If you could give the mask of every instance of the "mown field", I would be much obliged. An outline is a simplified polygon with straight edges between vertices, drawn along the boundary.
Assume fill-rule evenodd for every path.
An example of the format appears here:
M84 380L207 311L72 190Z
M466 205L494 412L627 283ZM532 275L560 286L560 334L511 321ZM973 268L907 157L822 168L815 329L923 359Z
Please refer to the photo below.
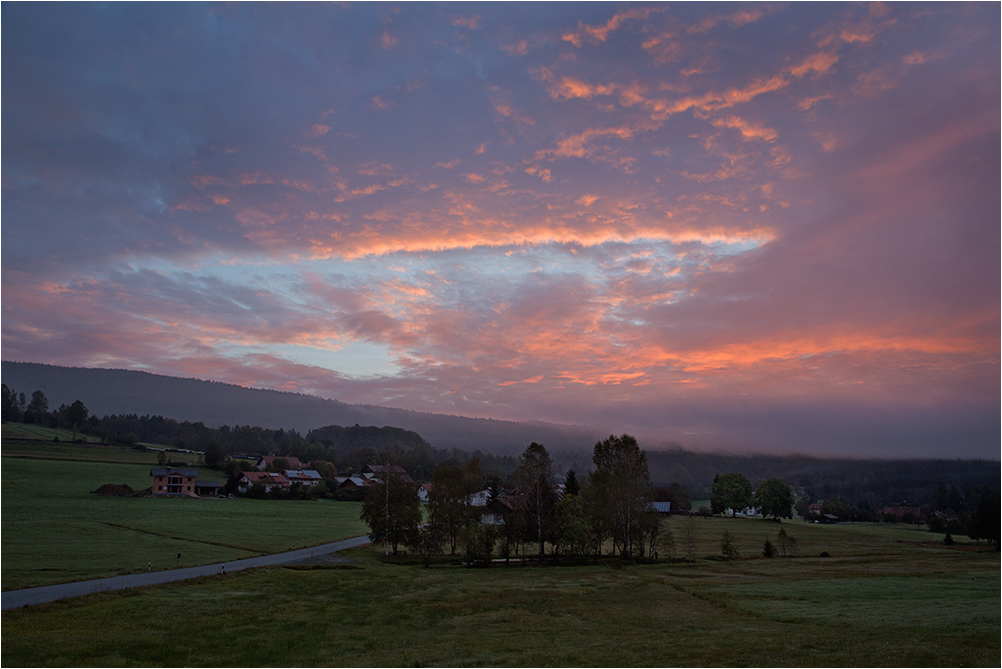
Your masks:
M579 566L515 566L472 569L442 564L428 568L404 560L384 559L374 547L345 552L355 564L269 568L126 592L106 593L3 613L2 664L10 666L676 666L998 666L1000 662L999 553L969 547L947 547L930 535L878 528L806 526L789 522L782 524L806 546L824 546L831 555L764 559L747 548L746 558L728 562L702 557L693 563L621 565L618 561ZM724 529L757 545L763 520L699 519L708 551Z
M426 569L414 556L383 557L378 546L345 552L353 563L304 565L252 570L161 586L105 593L2 613L2 666L403 666L407 665L554 666L999 666L1000 662L1000 558L996 549L962 539L947 547L939 536L911 526L780 524L754 518L671 518L668 525L675 538L674 561L640 565L609 558L592 564L496 565L472 570L445 556ZM2 474L2 572L4 590L143 570L173 567L180 551L182 566L230 560L364 534L357 503L244 500L104 498L89 493L103 483L126 483L137 489L149 486L149 464L127 459L143 453L121 449L96 458L97 449L44 442L12 449L5 440ZM797 542L789 557L762 558L766 538L780 549L777 533L781 528ZM722 535L727 530L741 558L720 560ZM689 552L687 526L695 562L678 560Z
M358 520L360 505L354 503L225 499L102 497L90 493L105 483L126 484L139 491L150 486L149 468L156 462L136 463L129 459L150 454L124 449L114 449L56 443L4 443L2 472L2 569L2 590L7 590L144 571L151 565L154 570L227 561L322 543L367 533L367 527ZM222 473L202 468L198 478L206 480L226 480ZM45 452L58 451L57 459L44 459ZM31 457L15 457L18 451L31 451Z

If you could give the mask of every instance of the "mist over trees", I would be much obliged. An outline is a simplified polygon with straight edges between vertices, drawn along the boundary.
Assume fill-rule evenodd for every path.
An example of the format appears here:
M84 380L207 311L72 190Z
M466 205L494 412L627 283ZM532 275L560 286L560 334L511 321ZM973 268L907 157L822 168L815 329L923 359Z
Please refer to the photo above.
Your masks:
M296 430L245 425L223 425L213 428L200 421L183 421L151 414L116 414L97 417L81 399L72 398L56 407L46 392L12 387L2 384L2 417L6 422L25 422L74 431L73 439L82 434L125 446L147 443L167 448L202 452L205 465L220 467L234 456L277 455L295 457L304 462L326 462L340 476L359 472L368 464L381 461L391 451L415 480L431 482L436 466L448 461L460 466L472 457L477 458L485 475L508 481L515 472L520 459L483 450L480 441L474 438L465 444L467 448L435 448L418 432L400 427L365 425L326 425L302 434ZM754 487L771 478L794 488L799 508L813 502L823 503L823 511L842 520L882 520L884 507L896 504L926 506L955 520L929 519L933 526L964 533L960 517L971 518L980 499L999 489L1000 463L980 460L876 460L822 459L803 456L742 455L692 452L679 449L664 451L645 449L644 454L657 501L671 501L673 510L683 510L711 496L714 479L724 473L741 474ZM572 469L576 472L567 482L572 486L581 486L580 496L585 500L597 490L585 490L590 474L578 452L563 448L548 454L554 482ZM600 518L591 518L593 534L610 536L612 526Z

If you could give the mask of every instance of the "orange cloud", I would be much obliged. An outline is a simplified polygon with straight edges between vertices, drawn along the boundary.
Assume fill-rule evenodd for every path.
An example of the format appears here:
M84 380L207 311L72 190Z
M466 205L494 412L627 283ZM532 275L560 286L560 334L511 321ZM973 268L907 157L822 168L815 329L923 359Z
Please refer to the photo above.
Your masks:
M797 77L801 77L810 72L815 72L819 74L824 74L829 72L839 60L839 56L832 52L820 52L807 57L801 64L787 69L791 74Z
M480 28L480 18L477 16L466 18L462 17L454 18L451 22L453 26L464 27L475 30Z
M319 137L324 136L330 131L330 126L319 124L315 124L308 130L303 132L303 135L309 137Z
M716 127L724 127L738 130L742 135L744 141L758 140L756 141L774 142L778 137L778 133L773 129L758 125L753 124L735 116L729 116L725 118L714 119L711 124Z
M661 8L637 8L613 15L604 25L596 26L586 25L579 21L576 29L563 34L561 39L571 43L577 47L581 47L586 40L595 43L606 41L610 33L618 29L624 22L634 19L646 18L653 12L664 10Z

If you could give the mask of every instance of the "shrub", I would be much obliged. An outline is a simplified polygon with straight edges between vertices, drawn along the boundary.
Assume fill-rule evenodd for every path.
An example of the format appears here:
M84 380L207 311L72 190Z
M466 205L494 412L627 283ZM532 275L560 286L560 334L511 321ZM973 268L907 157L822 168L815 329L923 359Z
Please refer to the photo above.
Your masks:
M731 538L729 531L725 530L722 537L721 546L721 552L723 557L728 560L732 559L736 559L740 557L739 553Z
M767 558L773 558L776 554L776 549L770 540L766 539L764 543L763 556Z

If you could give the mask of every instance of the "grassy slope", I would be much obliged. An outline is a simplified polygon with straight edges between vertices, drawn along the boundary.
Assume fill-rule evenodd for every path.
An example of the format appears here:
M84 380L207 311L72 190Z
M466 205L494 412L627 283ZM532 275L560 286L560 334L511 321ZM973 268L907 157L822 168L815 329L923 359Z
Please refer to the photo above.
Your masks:
M4 457L2 472L2 588L6 590L129 573L146 569L149 562L155 570L174 567L181 552L181 566L213 563L323 543L368 532L358 518L360 505L351 503L213 499L102 497L89 493L104 483L127 484L138 491L150 486L149 465ZM201 468L199 479L222 480L222 474Z
M375 548L354 550L357 569L264 569L132 592L108 593L4 613L2 661L4 665L399 666L426 664L506 666L958 666L999 664L999 553L955 550L930 541L902 540L899 532L832 527L810 538L829 549L833 558L806 557L626 566L517 567L471 570L444 566L430 569L384 562ZM704 521L708 537L726 528L739 537L756 533L758 521L712 519Z

